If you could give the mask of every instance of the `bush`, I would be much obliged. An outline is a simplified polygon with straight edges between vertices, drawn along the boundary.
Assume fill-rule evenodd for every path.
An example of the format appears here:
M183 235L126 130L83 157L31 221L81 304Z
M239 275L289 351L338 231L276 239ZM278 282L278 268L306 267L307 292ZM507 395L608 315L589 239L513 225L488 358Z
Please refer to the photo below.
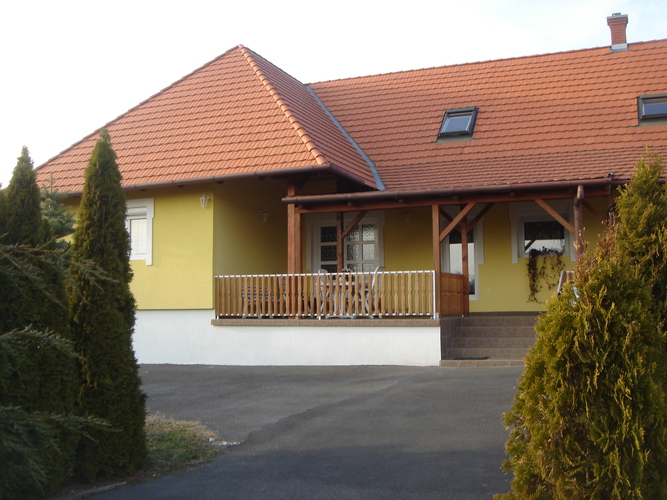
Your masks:
M536 345L528 354L512 408L503 418L511 430L506 449L509 459L503 466L506 471L514 473L510 492L497 498L503 499L582 498L619 499L667 498L667 415L664 324L656 304L665 299L655 294L663 286L655 281L665 267L664 252L657 248L666 222L654 217L659 200L649 195L656 192L655 162L640 161L630 187L624 190L618 205L620 223L617 228L610 226L595 252L579 259L574 285L547 303L547 312L538 320Z

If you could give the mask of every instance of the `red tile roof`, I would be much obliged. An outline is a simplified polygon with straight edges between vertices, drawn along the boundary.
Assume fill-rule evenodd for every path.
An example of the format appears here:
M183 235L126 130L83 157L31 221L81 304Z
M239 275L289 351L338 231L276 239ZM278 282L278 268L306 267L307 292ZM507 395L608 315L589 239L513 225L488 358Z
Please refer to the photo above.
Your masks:
M107 124L126 187L203 181L226 176L255 175L324 167L375 188L374 166L388 190L414 191L606 178L612 172L616 178L628 179L645 145L667 157L667 125L637 126L637 96L667 92L667 40L630 44L628 51L611 53L609 47L418 70L303 85L247 48L236 47ZM39 180L54 175L58 189L70 192L81 191L83 172L98 134L94 133L38 168ZM436 141L445 110L474 106L479 109L473 137L465 141ZM345 134L349 135L372 161L370 165ZM342 132L327 112L344 128Z
M252 175L312 168L328 168L373 187L375 183L369 165L329 117L305 86L247 48L238 46L153 96L106 125L118 160L125 188L199 181L233 175ZM97 131L37 168L38 181L54 177L56 188L66 192L80 192L83 185L83 173L98 135Z
M309 85L375 164L388 190L423 190L601 178L613 172L615 177L627 179L647 143L655 153L667 156L667 125L638 126L637 96L667 92L667 39L653 42L630 44L628 51L611 53L609 48L602 48L436 68L317 83ZM436 142L445 110L474 106L479 108L472 141Z

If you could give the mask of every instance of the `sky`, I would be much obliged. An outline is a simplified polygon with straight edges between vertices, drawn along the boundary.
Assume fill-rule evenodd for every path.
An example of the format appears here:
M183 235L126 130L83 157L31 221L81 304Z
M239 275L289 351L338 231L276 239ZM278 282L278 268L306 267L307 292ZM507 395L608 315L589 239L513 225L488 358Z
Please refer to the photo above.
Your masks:
M6 187L23 145L28 147L35 168L118 116L233 47L243 44L304 83L390 72L606 46L611 42L606 17L616 12L629 15L628 43L667 38L667 9L663 0L412 0L408 1L340 0L333 2L294 0L185 0L116 0L112 2L96 0L7 0L0 4L0 181Z

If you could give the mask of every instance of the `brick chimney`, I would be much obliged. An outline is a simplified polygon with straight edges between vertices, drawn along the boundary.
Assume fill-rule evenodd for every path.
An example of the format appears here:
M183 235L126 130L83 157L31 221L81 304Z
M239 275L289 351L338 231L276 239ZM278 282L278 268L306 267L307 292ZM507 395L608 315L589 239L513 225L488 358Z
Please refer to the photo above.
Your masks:
M607 23L611 31L611 52L623 51L628 50L628 46L626 36L626 29L628 22L628 15L623 15L620 13L613 13L611 16L607 17Z

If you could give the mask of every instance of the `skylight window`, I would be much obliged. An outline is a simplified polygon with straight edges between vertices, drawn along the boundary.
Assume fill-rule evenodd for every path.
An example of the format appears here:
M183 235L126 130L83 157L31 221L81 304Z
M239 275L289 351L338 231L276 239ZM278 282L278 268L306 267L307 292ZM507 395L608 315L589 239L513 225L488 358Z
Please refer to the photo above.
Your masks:
M659 95L639 96L638 109L639 107L639 117L640 121L654 119L663 119L667 118L667 94L663 94Z
M472 136L478 108L472 107L470 108L465 108L449 110L446 112L439 133L439 138L462 136Z

